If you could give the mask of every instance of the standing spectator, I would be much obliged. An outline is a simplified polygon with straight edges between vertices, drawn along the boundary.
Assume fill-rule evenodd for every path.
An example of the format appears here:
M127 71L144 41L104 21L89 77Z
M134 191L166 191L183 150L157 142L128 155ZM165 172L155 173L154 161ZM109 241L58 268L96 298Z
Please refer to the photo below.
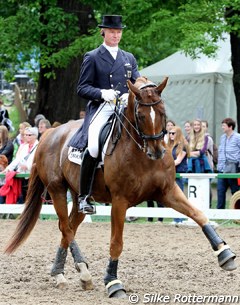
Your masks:
M189 121L185 121L184 126L185 134L185 138L188 143L189 143L190 139L190 135L192 128L192 123Z
M41 119L39 122L38 128L39 134L39 139L45 131L50 128L51 128L51 124L49 120L45 119Z
M152 200L147 200L147 207L149 207L153 208L154 206L154 201ZM161 203L157 201L156 204L157 202L157 207L161 208L164 207ZM148 222L153 222L153 218L152 217L148 217ZM158 218L158 222L161 223L163 223L163 218Z
M167 134L165 134L164 139L164 140L166 144L168 143L169 135L169 130L176 125L174 121L170 120L167 120L166 124L166 128Z
M210 135L208 131L208 122L205 120L203 120L202 123L202 129L204 130L205 134L208 138L208 142L206 154L208 159L209 164L213 170L214 167L213 162L213 139Z
M14 128L12 124L12 121L10 120L8 111L4 106L3 100L1 98L0 100L0 125L3 125L7 127L8 131L14 131Z
M235 121L231 118L225 118L222 122L222 126L223 134L220 139L220 142L218 150L218 164L217 169L219 173L229 172L227 168L227 164L231 164L235 167L235 171L237 173L240 159L240 134L234 131L236 125ZM229 186L232 194L233 194L240 189L238 185L237 180L238 179L218 178L217 189L218 200L217 205L217 209L225 209L226 203L226 193Z
M3 100L1 98L0 100L0 124L3 124L3 120L6 118L10 119L9 118L9 114L8 111L4 106Z
M9 164L12 160L14 151L14 146L12 142L9 138L9 134L8 130L6 126L1 125L0 128L0 153L1 155L5 155L7 158Z
M176 126L175 126L169 131L169 135L168 146L172 152L173 157L176 170L176 173L185 173L187 170L187 158L189 153L189 149L187 144L186 143L184 136L180 127ZM176 181L177 185L179 186L182 191L184 191L184 182L183 178L179 177L179 179L177 176ZM179 218L175 218L173 222L177 225L183 221L183 219Z
M188 160L188 172L203 173L208 173L212 172L212 168L209 164L206 154L208 145L208 137L202 127L202 123L200 119L195 119L193 122L193 127L190 133L190 139L189 143L190 153L190 157Z

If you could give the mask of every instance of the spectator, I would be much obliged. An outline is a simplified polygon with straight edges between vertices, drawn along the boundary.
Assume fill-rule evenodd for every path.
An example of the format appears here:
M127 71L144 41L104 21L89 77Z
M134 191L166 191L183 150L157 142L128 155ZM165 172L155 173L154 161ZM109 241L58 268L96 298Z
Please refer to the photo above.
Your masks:
M202 123L202 127L205 132L206 133L204 134L208 136L208 141L207 150L206 154L208 159L209 164L211 167L214 172L214 161L213 163L214 157L213 159L214 153L214 145L216 146L213 141L213 139L210 135L208 131L208 122L205 120L203 120ZM211 209L212 197L212 191L210 186L210 207ZM210 185L211 187L211 179L209 179Z
M53 125L52 123L52 128L55 128L61 125L61 123L57 121L54 121Z
M187 170L187 158L189 154L189 149L188 145L185 140L184 136L180 127L176 126L175 126L170 129L169 134L168 146L172 152L173 157L176 170L176 173L185 173ZM176 182L179 187L183 192L184 190L184 183L183 178L177 176L176 181ZM175 217L174 222L177 226L179 223L182 223L183 219L181 218L176 218Z
M234 131L236 125L235 121L231 118L225 118L222 122L222 126L223 134L220 139L220 142L218 150L218 164L217 169L219 173L238 172L239 163L240 159L240 134ZM238 185L237 180L238 179L218 178L217 189L218 200L217 205L217 209L225 209L226 205L226 193L229 186L232 194L233 194L240 189ZM229 171L228 166L232 166L234 169Z
M185 121L184 126L185 134L185 138L189 144L190 139L190 135L192 128L192 123L189 121Z
M14 151L14 146L12 142L9 138L9 134L8 130L6 126L1 125L0 128L0 154L5 155L7 158L9 164L12 160Z
M13 131L14 129L12 125L12 123L9 117L9 115L8 111L4 106L3 100L1 98L0 101L0 125L3 125L7 127L8 131Z
M79 118L82 119L84 119L86 114L86 111L84 110L80 110L79 114Z
M200 119L195 119L193 122L193 127L190 133L190 140L189 144L190 152L190 157L188 160L188 172L203 173L208 173L212 172L212 170L211 166L210 166L206 155L208 143L208 137L202 127L202 123Z
M6 169L2 172L7 173L11 171L14 171L22 173L30 173L37 145L38 145L38 131L36 127L27 127L24 132L26 139L26 143L21 144L15 158L6 168ZM26 193L27 191L28 179L22 179L22 200L25 200Z
M208 149L208 155L207 153L209 163L212 167L214 170L217 166L218 160L218 149L216 145L213 140L213 137L209 134L208 129L208 122L205 120L203 120L202 123L202 127L205 131L206 135L209 137L209 141L207 149Z
M24 132L26 127L31 127L31 125L27 122L23 122L19 124L19 133L16 137L14 141L14 145L15 143L18 147L22 144L25 143L25 139Z
M50 128L51 128L51 124L49 120L45 119L41 119L39 122L38 127L39 135L39 139L45 131Z
M168 143L169 135L168 133L170 129L176 125L174 121L170 120L167 120L166 124L166 128L167 134L165 134L164 139L165 143Z
M152 200L147 200L147 207L149 207L153 208L154 206L154 201ZM164 207L161 203L157 201L157 203L156 201L158 207L160 208ZM152 217L148 217L148 222L153 222L153 218ZM163 218L158 218L158 222L161 223L163 223Z
M34 123L35 127L37 127L38 129L39 125L39 121L42 119L46 119L44 115L42 114L37 114L34 119Z

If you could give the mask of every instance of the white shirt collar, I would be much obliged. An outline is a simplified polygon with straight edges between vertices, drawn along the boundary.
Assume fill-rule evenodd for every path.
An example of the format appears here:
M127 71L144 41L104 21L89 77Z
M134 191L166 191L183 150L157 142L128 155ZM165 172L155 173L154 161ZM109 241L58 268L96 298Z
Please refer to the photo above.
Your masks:
M104 42L103 45L110 53L113 57L115 59L116 59L118 50L118 46L114 47L107 46Z

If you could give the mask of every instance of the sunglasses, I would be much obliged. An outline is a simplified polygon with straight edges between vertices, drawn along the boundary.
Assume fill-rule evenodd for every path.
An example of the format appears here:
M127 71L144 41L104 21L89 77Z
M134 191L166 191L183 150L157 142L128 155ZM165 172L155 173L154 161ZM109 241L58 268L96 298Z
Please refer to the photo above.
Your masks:
M169 132L169 135L175 135L176 132Z

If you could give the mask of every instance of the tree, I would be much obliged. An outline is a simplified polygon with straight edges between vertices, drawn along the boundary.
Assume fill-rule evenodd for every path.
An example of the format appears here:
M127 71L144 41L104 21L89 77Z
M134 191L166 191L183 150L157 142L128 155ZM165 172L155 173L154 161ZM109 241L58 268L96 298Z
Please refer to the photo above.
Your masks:
M16 69L31 64L31 58L40 63L37 100L32 112L32 117L37 113L44 113L51 121L58 120L64 123L68 120L77 118L80 108L85 104L76 94L76 88L82 56L85 52L98 46L102 41L97 25L101 20L101 16L105 13L123 15L123 20L127 27L124 31L120 47L131 52L136 56L140 69L162 59L180 49L195 57L201 52L209 56L214 56L217 40L226 32L230 33L232 48L232 63L234 72L233 81L237 103L238 112L237 116L238 126L240 126L240 62L239 58L240 50L239 38L240 28L239 20L240 4L239 0L171 0L167 1L161 0L148 1L144 0L81 0L72 0L68 1L60 0L8 0L0 2L0 25L1 35L0 48L2 55L0 59L0 68Z
M33 117L38 113L43 113L52 122L57 120L63 123L71 119L75 119L79 118L80 103L82 103L76 93L76 86L78 78L81 61L81 55L84 51L78 50L72 44L79 36L86 35L91 28L97 26L92 9L89 5L83 4L77 0L65 1L47 0L31 1L23 0L21 1L1 1L0 6L1 17L0 20L0 26L2 37L0 44L1 54L0 67L6 71L6 77L10 78L17 70L28 67L33 70L33 77L37 75L38 86L37 99L34 105L29 119L33 122ZM33 67L32 62L39 63L39 67ZM38 68L40 72L34 73Z

